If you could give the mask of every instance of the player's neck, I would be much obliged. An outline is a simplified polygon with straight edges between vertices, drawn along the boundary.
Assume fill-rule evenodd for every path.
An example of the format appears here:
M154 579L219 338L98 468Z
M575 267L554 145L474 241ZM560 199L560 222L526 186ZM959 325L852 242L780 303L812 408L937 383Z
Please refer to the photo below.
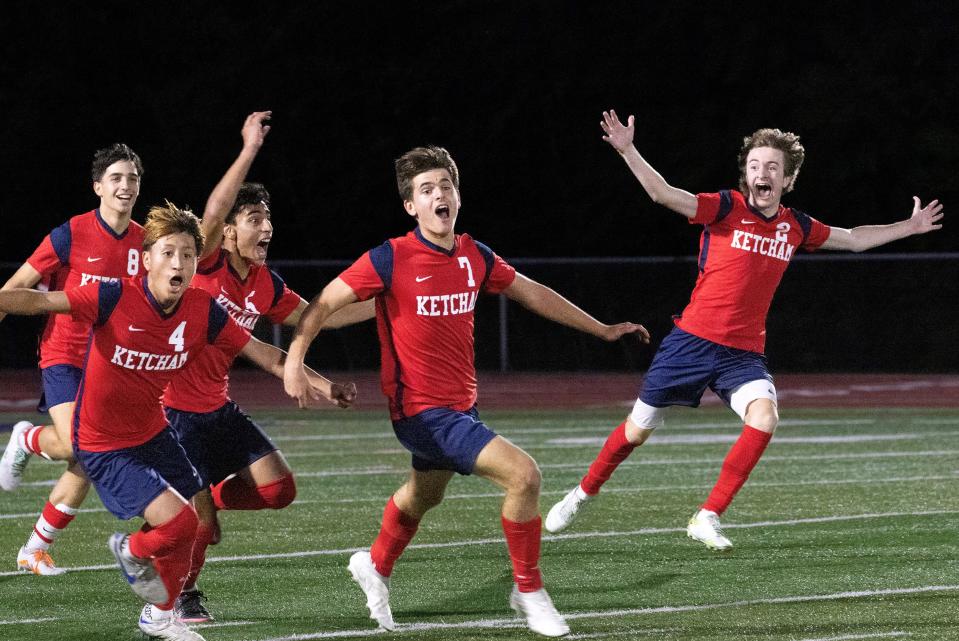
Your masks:
M231 251L227 249L228 260L230 265L236 273L240 276L241 280L245 280L249 273L251 268L250 264L235 250Z
M440 236L432 233L421 225L419 228L420 233L427 241L448 251L452 250L455 245L455 235L452 230L446 236Z
M131 220L131 213L126 213L118 212L108 207L100 206L99 210L100 218L117 234L123 234L127 229Z

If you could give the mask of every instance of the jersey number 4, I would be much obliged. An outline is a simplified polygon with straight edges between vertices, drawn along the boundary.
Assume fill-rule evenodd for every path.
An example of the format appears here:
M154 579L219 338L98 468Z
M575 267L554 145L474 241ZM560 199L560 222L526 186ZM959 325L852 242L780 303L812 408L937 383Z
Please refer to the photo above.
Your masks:
M174 346L175 352L182 352L184 349L184 334L186 323L186 321L182 321L171 334L169 338L168 343Z

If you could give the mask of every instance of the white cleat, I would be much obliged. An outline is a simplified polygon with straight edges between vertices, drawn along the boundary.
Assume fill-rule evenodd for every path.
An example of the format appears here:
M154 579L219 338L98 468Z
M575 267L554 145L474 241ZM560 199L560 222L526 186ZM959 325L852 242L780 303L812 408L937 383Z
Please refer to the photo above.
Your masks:
M108 541L109 548L114 555L122 574L135 594L148 603L166 603L169 599L167 590L161 578L156 571L151 559L141 559L133 555L129 550L129 534L119 533L113 533Z
M24 572L30 572L39 576L57 576L66 573L66 569L57 567L47 551L43 550L28 551L22 547L19 551L17 557L17 565L18 569Z
M584 492L578 483L577 486L551 508L548 513L544 524L547 531L551 533L557 533L566 529L572 522L577 514L584 505L593 498Z
M723 551L733 547L731 541L724 536L718 516L715 512L709 510L701 509L688 521L687 536L703 543L709 548L716 551Z
M396 628L389 604L389 579L379 574L376 570L368 551L361 551L353 554L350 559L348 567L353 579L361 588L367 597L367 606L370 611L370 618L378 622L379 626L385 630L392 631Z
M20 436L26 431L34 426L29 421L20 421L13 426L10 439L0 460L0 486L3 490L12 491L18 488L22 480L23 472L32 454L19 445Z
M519 591L515 583L510 599L510 606L521 616L525 617L530 630L541 635L549 637L558 637L568 634L570 630L563 617L558 613L545 589L541 588L534 592L523 593Z
M159 611L152 604L147 604L142 609L138 623L140 630L150 638L172 641L205 641L204 637L192 630L184 623L177 618L174 611L165 612Z

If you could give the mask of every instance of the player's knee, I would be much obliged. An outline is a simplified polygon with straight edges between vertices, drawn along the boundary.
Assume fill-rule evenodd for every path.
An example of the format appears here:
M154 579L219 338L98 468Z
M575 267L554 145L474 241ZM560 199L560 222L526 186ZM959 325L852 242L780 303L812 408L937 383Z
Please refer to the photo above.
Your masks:
M520 494L534 496L538 496L540 492L542 477L541 472L534 461L530 459L524 465L518 466L513 475L511 486L514 491Z
M296 499L296 484L293 474L288 474L277 481L266 486L257 489L266 504L267 509L282 509L290 505Z
M765 432L772 433L775 431L778 425L779 418L776 404L767 399L756 399L749 405L745 414L745 423L754 428Z

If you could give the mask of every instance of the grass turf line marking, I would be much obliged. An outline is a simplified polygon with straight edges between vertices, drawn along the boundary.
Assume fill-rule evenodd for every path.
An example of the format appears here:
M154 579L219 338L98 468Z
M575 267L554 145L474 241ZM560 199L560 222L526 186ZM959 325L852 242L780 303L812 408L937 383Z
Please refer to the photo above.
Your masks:
M854 515L841 515L737 524L724 524L724 530L764 527L790 526L871 519L924 516L937 516L959 514L959 510L927 510L929 511L907 512L869 513ZM346 555L369 549L365 546L359 547L264 554L208 557L206 563L281 559L293 559L318 556ZM686 526L678 527L644 528L626 531L602 531L549 535L544 535L541 541L556 541L595 538L607 538L661 534L686 533ZM406 550L427 549L461 548L472 545L503 545L505 538L493 538L464 540L440 543L409 544ZM69 572L112 570L116 571L116 564L66 567ZM31 574L19 571L0 572L0 577L15 576L29 577Z
M798 641L849 641L863 639L899 637L912 636L913 633L896 631L881 633L874 633L852 634L829 637L809 638Z
M61 620L56 617L45 617L43 618L24 619L16 620L0 620L0 625L14 625L44 623Z
M684 606L667 606L565 613L565 620L618 618L633 616L694 612L759 605L771 605L830 601L834 600L906 595L959 590L959 585L936 585L911 588L898 588L863 591L852 591L818 595L803 595ZM455 623L426 623L398 624L395 632L409 632L454 629L511 628L526 627L515 618L466 621ZM339 638L355 636L362 637L383 634L382 630L361 629L312 633L270 638L256 641L304 641L316 639ZM831 639L854 639L871 637L855 636L835 637Z

